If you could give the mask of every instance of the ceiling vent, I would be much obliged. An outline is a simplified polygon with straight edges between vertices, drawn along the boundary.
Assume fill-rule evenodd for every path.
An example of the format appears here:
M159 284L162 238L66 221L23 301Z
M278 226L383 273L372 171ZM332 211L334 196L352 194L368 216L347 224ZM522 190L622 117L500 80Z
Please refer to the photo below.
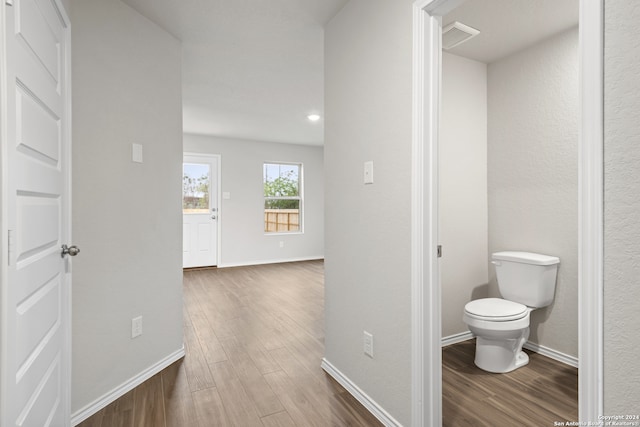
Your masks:
M442 47L444 50L448 50L478 35L480 31L456 21L447 25L447 26L443 28L442 37Z

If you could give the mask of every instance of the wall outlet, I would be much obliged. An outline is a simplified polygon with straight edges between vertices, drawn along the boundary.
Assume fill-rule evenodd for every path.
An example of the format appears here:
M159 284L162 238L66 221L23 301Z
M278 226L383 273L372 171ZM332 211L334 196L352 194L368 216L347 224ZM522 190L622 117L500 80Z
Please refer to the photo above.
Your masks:
M132 339L142 335L142 316L138 316L140 317L133 318L131 322L131 337Z
M285 244L284 241L280 241L279 243L279 247L282 248L284 248Z
M370 332L364 331L363 339L364 347L364 354L369 357L373 359L373 336Z

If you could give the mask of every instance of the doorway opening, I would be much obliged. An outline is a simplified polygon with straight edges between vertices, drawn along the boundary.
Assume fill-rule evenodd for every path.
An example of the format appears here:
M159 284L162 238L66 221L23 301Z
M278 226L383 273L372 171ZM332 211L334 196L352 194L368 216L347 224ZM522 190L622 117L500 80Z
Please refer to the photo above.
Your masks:
M442 18L461 4L462 0L422 0L414 2L414 76L413 189L412 295L413 307L412 390L413 394L412 415L413 426L440 425L442 421L441 296L440 265L437 257L439 192L438 146L441 133L441 75L442 59L441 50ZM578 257L579 293L578 315L579 321L579 421L594 421L602 412L602 220L602 66L603 61L602 38L602 2L581 1L579 22L580 94L581 106L578 178L579 253Z

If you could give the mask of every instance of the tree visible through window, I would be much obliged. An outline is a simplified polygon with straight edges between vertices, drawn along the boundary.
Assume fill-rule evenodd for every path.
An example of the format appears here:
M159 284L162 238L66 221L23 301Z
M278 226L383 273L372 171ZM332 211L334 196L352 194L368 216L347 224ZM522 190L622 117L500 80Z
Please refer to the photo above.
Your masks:
M210 166L207 164L195 164L183 163L183 213L208 213L210 208L209 203Z
M263 167L264 209L264 228L265 232L297 232L301 231L302 202L302 184L302 164L265 163Z

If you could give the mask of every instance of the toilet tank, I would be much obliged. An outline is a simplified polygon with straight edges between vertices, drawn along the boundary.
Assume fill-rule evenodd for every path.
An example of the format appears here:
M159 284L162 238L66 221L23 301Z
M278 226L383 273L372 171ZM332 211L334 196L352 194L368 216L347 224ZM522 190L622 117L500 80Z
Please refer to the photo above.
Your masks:
M550 305L554 298L558 266L560 261L558 257L527 252L506 251L492 253L492 263L495 267L498 285L501 296L505 299L523 304L529 307L538 308Z

